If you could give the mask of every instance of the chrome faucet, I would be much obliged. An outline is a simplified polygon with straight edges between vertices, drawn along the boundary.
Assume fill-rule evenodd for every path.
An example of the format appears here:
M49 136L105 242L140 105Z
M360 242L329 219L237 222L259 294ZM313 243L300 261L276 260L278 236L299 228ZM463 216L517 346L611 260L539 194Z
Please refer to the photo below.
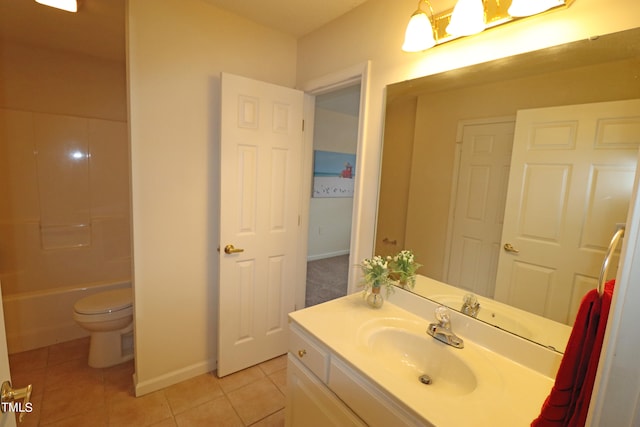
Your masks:
M438 323L432 323L428 325L427 333L436 339L444 343L460 349L464 348L464 341L452 332L448 307L440 306L435 309L435 316Z
M480 304L476 296L472 293L469 293L463 296L463 304L461 308L461 312L472 317L476 318L478 313L480 309Z

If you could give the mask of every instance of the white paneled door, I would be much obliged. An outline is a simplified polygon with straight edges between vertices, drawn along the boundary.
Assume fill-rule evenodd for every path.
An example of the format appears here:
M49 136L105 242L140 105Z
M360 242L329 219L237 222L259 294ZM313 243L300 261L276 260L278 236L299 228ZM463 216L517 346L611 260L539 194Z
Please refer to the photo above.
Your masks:
M514 120L508 121L465 125L463 129L462 141L451 243L447 282L454 285L484 296L493 297L500 242L502 231L505 200L509 175L514 129Z
M509 188L507 198L495 295L496 299L561 322L572 323L575 309L586 292L596 287L604 255L617 224L625 223L634 180L640 137L640 100L610 102L546 108L519 111L517 115Z
M296 253L299 223L302 141L302 122L303 92L224 73L222 77L220 184L220 241L218 375L223 376L286 353L288 335L287 314L294 310L296 265L300 258L307 255Z

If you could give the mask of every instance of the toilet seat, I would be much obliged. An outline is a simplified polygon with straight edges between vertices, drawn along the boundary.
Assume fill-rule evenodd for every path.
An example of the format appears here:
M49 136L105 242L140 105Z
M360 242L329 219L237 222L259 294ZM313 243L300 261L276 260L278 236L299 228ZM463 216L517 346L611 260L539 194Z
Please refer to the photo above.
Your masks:
M130 288L126 288L124 289L120 289L98 293L81 299L74 304L74 311L79 314L90 315L96 315L114 313L123 310L132 309L132 293Z

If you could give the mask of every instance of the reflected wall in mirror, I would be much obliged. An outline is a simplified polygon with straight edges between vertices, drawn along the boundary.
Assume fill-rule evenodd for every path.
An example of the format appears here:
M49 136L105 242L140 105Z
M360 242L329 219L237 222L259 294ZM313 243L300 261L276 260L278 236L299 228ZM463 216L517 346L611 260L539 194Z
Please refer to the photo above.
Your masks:
M498 257L520 257L523 252L503 254L502 223L508 188L514 192L509 173L511 162L511 143L517 144L512 135L517 111L635 99L640 99L640 28L621 32L528 53L391 85L387 89L384 143L375 249L376 254L385 255L410 248L423 266L418 273L446 283L454 281L457 286L488 297L495 297ZM605 209L608 225L587 243L584 235L575 237L577 246L586 245L597 273L586 275L582 281L570 276L569 291L561 295L546 287L544 276L554 276L553 270L543 271L539 279L528 282L525 296L520 297L501 291L500 300L562 323L572 324L580 299L588 289L593 288L610 238L615 231L615 223L624 222L635 173L638 140L625 139L622 149L627 153L620 178L611 185L626 189ZM483 201L471 200L479 210L488 215L497 235L483 259L477 256L471 267L468 259L457 266L456 256L450 251L454 246L454 211L459 218L460 202L455 200L465 182L471 186L466 193L481 194L476 189L502 189L491 196L495 201L493 211ZM488 156L495 164L494 180L486 173L482 185L467 176L463 179L460 170L465 154L461 151L464 131L488 124L507 124L495 132L507 141L506 154ZM526 185L549 190L547 196L555 195L555 202L569 193L531 179ZM640 110L627 119L624 134L640 132ZM597 170L594 165L607 163L603 158L586 166L572 167L587 171L592 183ZM554 225L585 222L571 214L558 217ZM538 169L537 174L548 179L554 172ZM564 229L556 229L556 235L568 234ZM490 145L496 145L497 137L492 136Z

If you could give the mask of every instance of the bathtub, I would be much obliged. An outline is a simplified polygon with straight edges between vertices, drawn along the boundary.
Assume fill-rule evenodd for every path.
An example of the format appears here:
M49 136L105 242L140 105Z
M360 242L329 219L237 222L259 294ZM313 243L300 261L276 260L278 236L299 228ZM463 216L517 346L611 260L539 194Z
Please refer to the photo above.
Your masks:
M129 281L104 284L94 284L81 287L58 288L51 290L16 294L3 297L4 315L8 349L9 354L16 353L88 336L88 332L77 325L72 317L73 305L79 299L99 292L132 286Z

